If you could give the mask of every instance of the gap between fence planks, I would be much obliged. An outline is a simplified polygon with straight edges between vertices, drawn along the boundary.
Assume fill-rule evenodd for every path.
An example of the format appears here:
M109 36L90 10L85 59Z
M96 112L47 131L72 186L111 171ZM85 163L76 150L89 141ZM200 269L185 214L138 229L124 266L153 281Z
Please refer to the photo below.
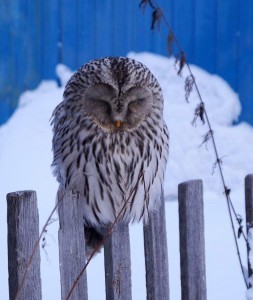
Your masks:
M22 192L16 192L7 194L7 213L8 235L8 260L9 282L9 299L12 300L16 299L19 300L27 299L40 300L42 299L41 289L40 268L40 253L39 246L32 258L33 250L39 239L39 217L38 213L36 192L32 191L24 191ZM24 278L25 273L28 275Z
M206 300L206 283L205 260L204 224L203 201L203 184L201 180L192 180L180 184L178 187L179 215L180 247L181 282L181 300Z

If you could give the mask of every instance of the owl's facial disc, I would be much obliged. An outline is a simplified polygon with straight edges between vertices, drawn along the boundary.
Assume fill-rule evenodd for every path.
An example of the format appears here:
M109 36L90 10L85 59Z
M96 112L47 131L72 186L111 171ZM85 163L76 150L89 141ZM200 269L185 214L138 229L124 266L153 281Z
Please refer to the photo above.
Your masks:
M133 87L126 89L120 93L112 86L105 84L98 84L87 89L84 96L84 111L92 117L97 123L100 126L106 130L113 131L124 130L131 131L137 128L150 112L152 108L153 100L153 95L148 89L141 87Z

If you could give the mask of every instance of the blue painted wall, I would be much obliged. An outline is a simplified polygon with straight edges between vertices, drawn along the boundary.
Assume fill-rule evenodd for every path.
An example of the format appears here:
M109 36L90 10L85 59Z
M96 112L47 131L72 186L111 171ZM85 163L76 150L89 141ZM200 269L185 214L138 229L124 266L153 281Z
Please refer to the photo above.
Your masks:
M151 20L151 10L147 8L144 15L139 6L139 0L32 0L1 0L0 5L0 123L5 122L14 110L17 104L18 97L23 90L35 88L41 80L55 78L55 67L58 62L66 64L74 70L86 62L97 57L112 55L126 55L130 51L150 51L161 54L167 55L166 39L168 32L163 23L159 32L150 30ZM212 73L217 73L227 80L230 84L239 94L243 107L242 119L253 124L253 0L157 0L169 20L185 51L190 62L196 64Z

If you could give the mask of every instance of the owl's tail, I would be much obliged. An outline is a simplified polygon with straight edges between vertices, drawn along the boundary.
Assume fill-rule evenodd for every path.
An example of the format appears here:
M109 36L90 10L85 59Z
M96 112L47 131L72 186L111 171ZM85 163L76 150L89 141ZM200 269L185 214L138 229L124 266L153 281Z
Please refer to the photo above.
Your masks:
M96 249L97 254L100 251L103 245L102 243L104 236L102 233L98 232L95 228L91 227L84 226L85 235L86 249L86 258L89 259L89 258Z

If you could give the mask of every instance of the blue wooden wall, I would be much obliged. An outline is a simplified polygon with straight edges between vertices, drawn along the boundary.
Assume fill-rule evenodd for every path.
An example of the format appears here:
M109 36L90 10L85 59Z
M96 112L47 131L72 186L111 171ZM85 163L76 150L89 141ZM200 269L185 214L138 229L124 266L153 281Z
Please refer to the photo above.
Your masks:
M147 8L145 14L138 7L140 0L13 0L0 0L0 123L6 121L16 107L18 97L23 90L35 88L41 80L55 78L55 67L58 62L63 63L74 69L95 57L125 55L130 51L150 51L161 54L167 55L167 48L166 44L167 30L163 23L159 32L150 32L151 16L151 10ZM212 73L217 73L227 80L239 94L243 107L242 120L253 122L253 0L157 0L169 20L185 51L190 62L196 64Z

